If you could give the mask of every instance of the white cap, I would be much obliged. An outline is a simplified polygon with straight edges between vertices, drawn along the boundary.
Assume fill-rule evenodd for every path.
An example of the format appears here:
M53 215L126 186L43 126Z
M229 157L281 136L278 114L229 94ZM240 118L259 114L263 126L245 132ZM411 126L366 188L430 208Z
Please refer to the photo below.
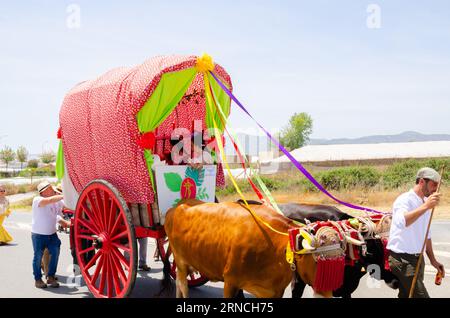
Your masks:
M417 172L416 179L421 179L419 178L427 179L431 180L439 184L441 177L437 171L433 169L428 167L423 167L425 168L422 168Z

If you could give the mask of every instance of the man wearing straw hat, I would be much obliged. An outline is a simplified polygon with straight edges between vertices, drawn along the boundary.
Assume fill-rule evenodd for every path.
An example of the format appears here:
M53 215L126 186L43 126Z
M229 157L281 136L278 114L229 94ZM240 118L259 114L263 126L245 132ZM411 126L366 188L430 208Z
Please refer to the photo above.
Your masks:
M40 288L46 288L47 284L53 287L60 287L55 277L59 255L61 242L56 233L56 223L66 227L70 226L70 222L63 219L62 213L63 205L63 196L59 194L53 186L47 181L43 181L36 187L40 195L33 199L32 208L32 243L34 252L33 265L33 273L35 281L35 287ZM47 247L50 257L50 261L48 267L48 278L46 283L42 282L41 262L44 251Z
M409 294L421 252L431 215L431 210L439 203L441 194L436 192L441 178L438 172L431 168L426 167L419 170L416 176L416 184L410 191L402 194L397 198L393 205L393 216L387 248L390 252L389 261L389 265L393 273L399 280L399 298L407 298ZM424 262L421 262L418 272L413 297L418 298L428 298L429 296L424 284ZM426 242L426 253L430 261L431 265L437 269L443 277L445 274L444 266L436 260L433 251L430 231Z

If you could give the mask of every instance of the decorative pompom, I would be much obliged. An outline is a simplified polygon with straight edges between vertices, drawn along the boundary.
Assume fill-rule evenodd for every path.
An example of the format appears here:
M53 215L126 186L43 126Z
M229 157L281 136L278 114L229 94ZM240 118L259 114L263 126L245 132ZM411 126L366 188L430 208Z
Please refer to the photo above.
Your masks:
M57 132L57 139L62 139L62 135L61 128L60 126Z
M205 53L200 57L198 57L196 63L196 67L197 71L201 73L214 70L214 64L213 60L211 56Z
M152 132L148 132L143 134L142 134L140 138L138 139L137 143L140 147L144 149L148 149L152 150L154 148L156 140L155 134Z

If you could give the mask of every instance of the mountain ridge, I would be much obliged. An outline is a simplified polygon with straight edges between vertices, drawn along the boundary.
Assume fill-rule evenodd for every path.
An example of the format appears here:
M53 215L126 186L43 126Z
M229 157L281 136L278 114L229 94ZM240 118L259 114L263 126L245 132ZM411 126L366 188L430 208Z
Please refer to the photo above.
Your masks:
M325 139L310 139L307 145L322 145L345 144L364 144L387 143L403 143L408 142L441 141L450 141L450 134L423 134L418 132L412 131L407 131L399 134L387 135L377 135L365 136L357 138L347 138Z

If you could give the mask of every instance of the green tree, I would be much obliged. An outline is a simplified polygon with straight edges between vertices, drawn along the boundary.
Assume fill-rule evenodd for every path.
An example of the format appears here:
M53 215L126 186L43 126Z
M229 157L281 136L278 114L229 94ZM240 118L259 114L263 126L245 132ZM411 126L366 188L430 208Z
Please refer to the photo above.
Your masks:
M28 166L27 168L21 171L19 175L22 177L30 177L30 184L33 184L33 177L37 175L37 168Z
M56 158L56 154L51 150L50 150L42 153L40 157L41 161L45 164L49 164L55 162Z
M17 159L21 164L21 171L23 167L23 163L27 161L28 159L29 154L27 150L24 146L20 146L17 150L16 153Z
M8 166L10 162L14 161L15 157L15 153L10 147L6 146L0 151L0 160L5 163L6 167L6 171L8 170Z
M27 166L29 168L38 168L39 162L39 161L35 159L32 159L28 161Z
M309 136L311 135L312 131L313 122L311 116L304 112L297 114L296 112L290 119L288 125L281 130L280 137L280 141L282 145L292 150L299 148L305 145L308 140L309 142Z

